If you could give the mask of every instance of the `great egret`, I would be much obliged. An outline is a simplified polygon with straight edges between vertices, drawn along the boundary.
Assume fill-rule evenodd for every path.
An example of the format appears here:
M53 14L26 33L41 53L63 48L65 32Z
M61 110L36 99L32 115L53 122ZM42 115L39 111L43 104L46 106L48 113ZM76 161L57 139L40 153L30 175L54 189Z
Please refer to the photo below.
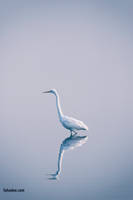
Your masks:
M50 93L55 95L56 97L56 104L59 118L61 123L66 129L70 130L71 136L72 136L73 131L76 135L77 134L76 130L88 130L88 128L82 121L75 119L71 117L66 116L63 114L61 109L59 96L56 90L55 89L51 89L51 90L43 92L44 93Z
M47 179L56 180L58 177L59 179L60 172L61 174L62 163L63 155L65 151L69 150L73 150L74 148L82 146L83 144L87 142L88 138L88 136L78 136L74 134L73 136L68 137L63 140L60 146L60 148L58 156L58 167L56 173L53 174L49 174L51 177Z

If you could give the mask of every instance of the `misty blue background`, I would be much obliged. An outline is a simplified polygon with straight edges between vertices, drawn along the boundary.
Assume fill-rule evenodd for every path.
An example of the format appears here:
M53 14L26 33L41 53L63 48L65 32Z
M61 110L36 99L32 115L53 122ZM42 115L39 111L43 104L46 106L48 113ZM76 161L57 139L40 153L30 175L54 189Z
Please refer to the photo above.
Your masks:
M118 200L129 200L133 199L133 176L132 172L133 166L133 158L132 153L133 143L132 106L133 45L133 1L128 0L88 1L14 1L0 0L0 7L0 121L0 198L5 200L10 199L65 199ZM57 171L57 161L59 148L62 141L67 137L69 132L62 127L58 120L54 96L41 94L41 92L52 88L56 88L60 95L63 112L68 115L84 121L89 126L89 132L81 132L81 135L88 135L88 142L82 146L64 154L60 179L57 181L48 180L46 174ZM26 193L3 193L2 188L24 188Z

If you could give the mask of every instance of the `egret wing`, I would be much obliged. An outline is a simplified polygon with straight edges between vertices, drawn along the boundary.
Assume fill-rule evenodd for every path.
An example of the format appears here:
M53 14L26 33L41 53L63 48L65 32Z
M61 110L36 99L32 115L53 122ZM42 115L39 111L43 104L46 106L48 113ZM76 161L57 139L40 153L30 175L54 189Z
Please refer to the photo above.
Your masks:
M82 121L75 119L74 118L65 116L63 119L63 124L66 128L74 130L73 129L80 130L84 129L83 130L89 129L88 128Z

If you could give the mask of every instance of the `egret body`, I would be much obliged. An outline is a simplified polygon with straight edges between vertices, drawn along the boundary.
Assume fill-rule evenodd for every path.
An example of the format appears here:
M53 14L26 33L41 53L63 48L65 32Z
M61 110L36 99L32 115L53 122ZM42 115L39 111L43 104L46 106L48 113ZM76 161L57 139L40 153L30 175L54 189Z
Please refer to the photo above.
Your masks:
M57 91L54 89L51 90L43 92L44 93L49 93L54 94L56 98L56 102L57 110L59 118L60 121L63 126L64 127L69 130L70 130L71 134L71 137L73 132L76 134L78 133L75 131L82 130L88 130L88 128L82 121L75 119L71 117L65 116L62 111L61 109L59 96Z

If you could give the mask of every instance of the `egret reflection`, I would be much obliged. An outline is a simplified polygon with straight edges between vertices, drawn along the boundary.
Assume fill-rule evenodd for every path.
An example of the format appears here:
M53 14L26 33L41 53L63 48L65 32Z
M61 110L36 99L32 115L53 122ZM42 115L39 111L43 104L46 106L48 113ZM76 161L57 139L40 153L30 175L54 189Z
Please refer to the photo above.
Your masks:
M56 173L52 174L51 173L49 179L54 180L58 179L61 172L62 166L62 161L64 153L67 150L71 150L77 147L79 147L83 145L83 144L87 142L88 136L81 136L74 134L76 135L73 135L64 139L60 146L58 157L58 162L57 169Z

